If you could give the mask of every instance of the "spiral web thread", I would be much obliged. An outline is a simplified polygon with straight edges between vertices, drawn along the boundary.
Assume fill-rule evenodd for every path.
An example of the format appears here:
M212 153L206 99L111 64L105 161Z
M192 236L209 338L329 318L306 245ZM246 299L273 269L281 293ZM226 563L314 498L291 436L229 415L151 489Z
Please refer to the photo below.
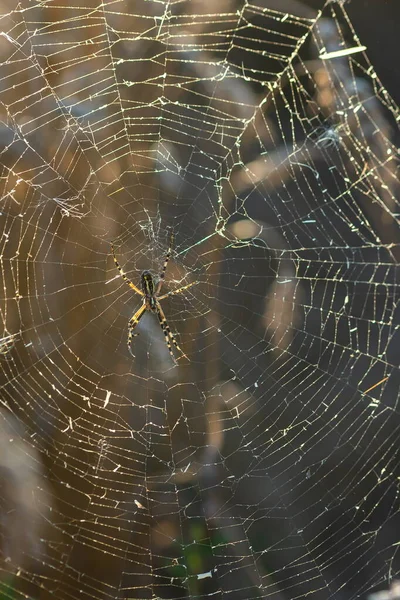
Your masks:
M384 88L343 2L323 2L317 12L299 3L284 2L290 13L267 2L170 2L151 0L94 3L10 2L1 3L0 48L1 279L2 449L1 587L2 598L115 599L131 598L328 599L395 597L398 573L399 477L398 261L399 257L398 108ZM160 273L173 230L176 242L166 274L165 293L195 282L193 286L162 301L168 322L187 358L172 362L155 314L144 315L130 355L126 346L128 320L143 300L123 282L111 257L111 242L126 275L139 287L142 270Z

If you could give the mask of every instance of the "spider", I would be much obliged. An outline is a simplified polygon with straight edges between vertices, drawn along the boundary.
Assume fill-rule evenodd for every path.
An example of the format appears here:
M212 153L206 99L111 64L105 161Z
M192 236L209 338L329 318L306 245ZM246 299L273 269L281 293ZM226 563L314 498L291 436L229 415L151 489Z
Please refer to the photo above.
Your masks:
M170 296L178 294L188 289L198 282L193 282L162 295L160 293L164 280L167 267L172 251L174 240L174 234L171 234L169 246L164 262L163 267L157 281L150 271L146 270L141 273L141 290L129 280L120 266L116 257L113 243L111 246L114 262L121 276L134 292L142 297L143 302L139 309L134 313L128 323L128 338L127 342L129 352L134 356L131 348L132 338L140 334L134 332L135 328L146 311L156 313L162 330L164 334L168 350L174 362L176 362L172 348L171 341L184 358L188 358L184 353L178 344L168 324L163 310L160 304L160 301Z

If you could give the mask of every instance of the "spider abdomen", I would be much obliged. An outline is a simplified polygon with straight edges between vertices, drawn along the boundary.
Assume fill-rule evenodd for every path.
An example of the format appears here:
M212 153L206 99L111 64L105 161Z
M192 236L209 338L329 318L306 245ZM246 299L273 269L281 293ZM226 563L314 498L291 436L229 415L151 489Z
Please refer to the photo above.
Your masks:
M155 296L155 284L153 276L150 271L144 271L141 276L141 283L143 292L145 296L146 305L149 310L156 311L157 307Z

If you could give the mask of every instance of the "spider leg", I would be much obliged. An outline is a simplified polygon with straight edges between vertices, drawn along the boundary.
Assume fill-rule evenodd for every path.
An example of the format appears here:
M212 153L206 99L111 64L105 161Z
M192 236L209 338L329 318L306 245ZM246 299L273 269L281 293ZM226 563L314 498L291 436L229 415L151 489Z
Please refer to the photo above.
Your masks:
M134 356L131 348L132 338L138 335L137 333L133 333L133 331L143 315L146 309L146 305L144 302L141 307L135 312L129 321L128 326L128 339L127 341L128 349L131 355Z
M157 286L156 293L157 294L159 293L161 289L163 284L168 263L172 252L174 241L174 235L175 234L171 233L169 247L166 255L161 273L159 275L159 281Z
M178 294L187 289L188 289L194 285L198 284L200 282L196 281L194 282L192 282L176 290L171 291L159 297L158 296L158 300L161 300L166 298L170 296Z
M111 244L111 246L114 262L121 276L126 283L138 294L144 297L144 293L127 278L118 262L117 258L116 258L113 244Z
M170 354L176 364L176 360L172 350L171 340L175 346L182 356L189 360L185 353L182 351L170 329L166 319L165 314L160 304L157 301L157 313L161 328L164 334L166 343Z

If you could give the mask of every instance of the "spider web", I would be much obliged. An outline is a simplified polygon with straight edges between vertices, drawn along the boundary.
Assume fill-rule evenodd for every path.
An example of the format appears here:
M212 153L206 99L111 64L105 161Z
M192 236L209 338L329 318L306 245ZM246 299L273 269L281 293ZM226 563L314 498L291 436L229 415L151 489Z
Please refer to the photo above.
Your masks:
M4 0L1 4L0 48L1 264L2 372L0 537L1 599L116 599L212 598L285 600L310 596L314 599L395 598L399 571L399 475L398 264L399 257L398 108L378 76L366 41L359 36L350 2L326 2L312 7L298 2L180 1L61 2ZM142 301L120 277L112 259L111 242L126 275L138 286L143 269L159 275L173 230L176 242L162 290L172 291L195 281L192 287L161 302L170 327L188 358L173 365L155 314L145 314L137 328L132 357L126 347L128 321Z

